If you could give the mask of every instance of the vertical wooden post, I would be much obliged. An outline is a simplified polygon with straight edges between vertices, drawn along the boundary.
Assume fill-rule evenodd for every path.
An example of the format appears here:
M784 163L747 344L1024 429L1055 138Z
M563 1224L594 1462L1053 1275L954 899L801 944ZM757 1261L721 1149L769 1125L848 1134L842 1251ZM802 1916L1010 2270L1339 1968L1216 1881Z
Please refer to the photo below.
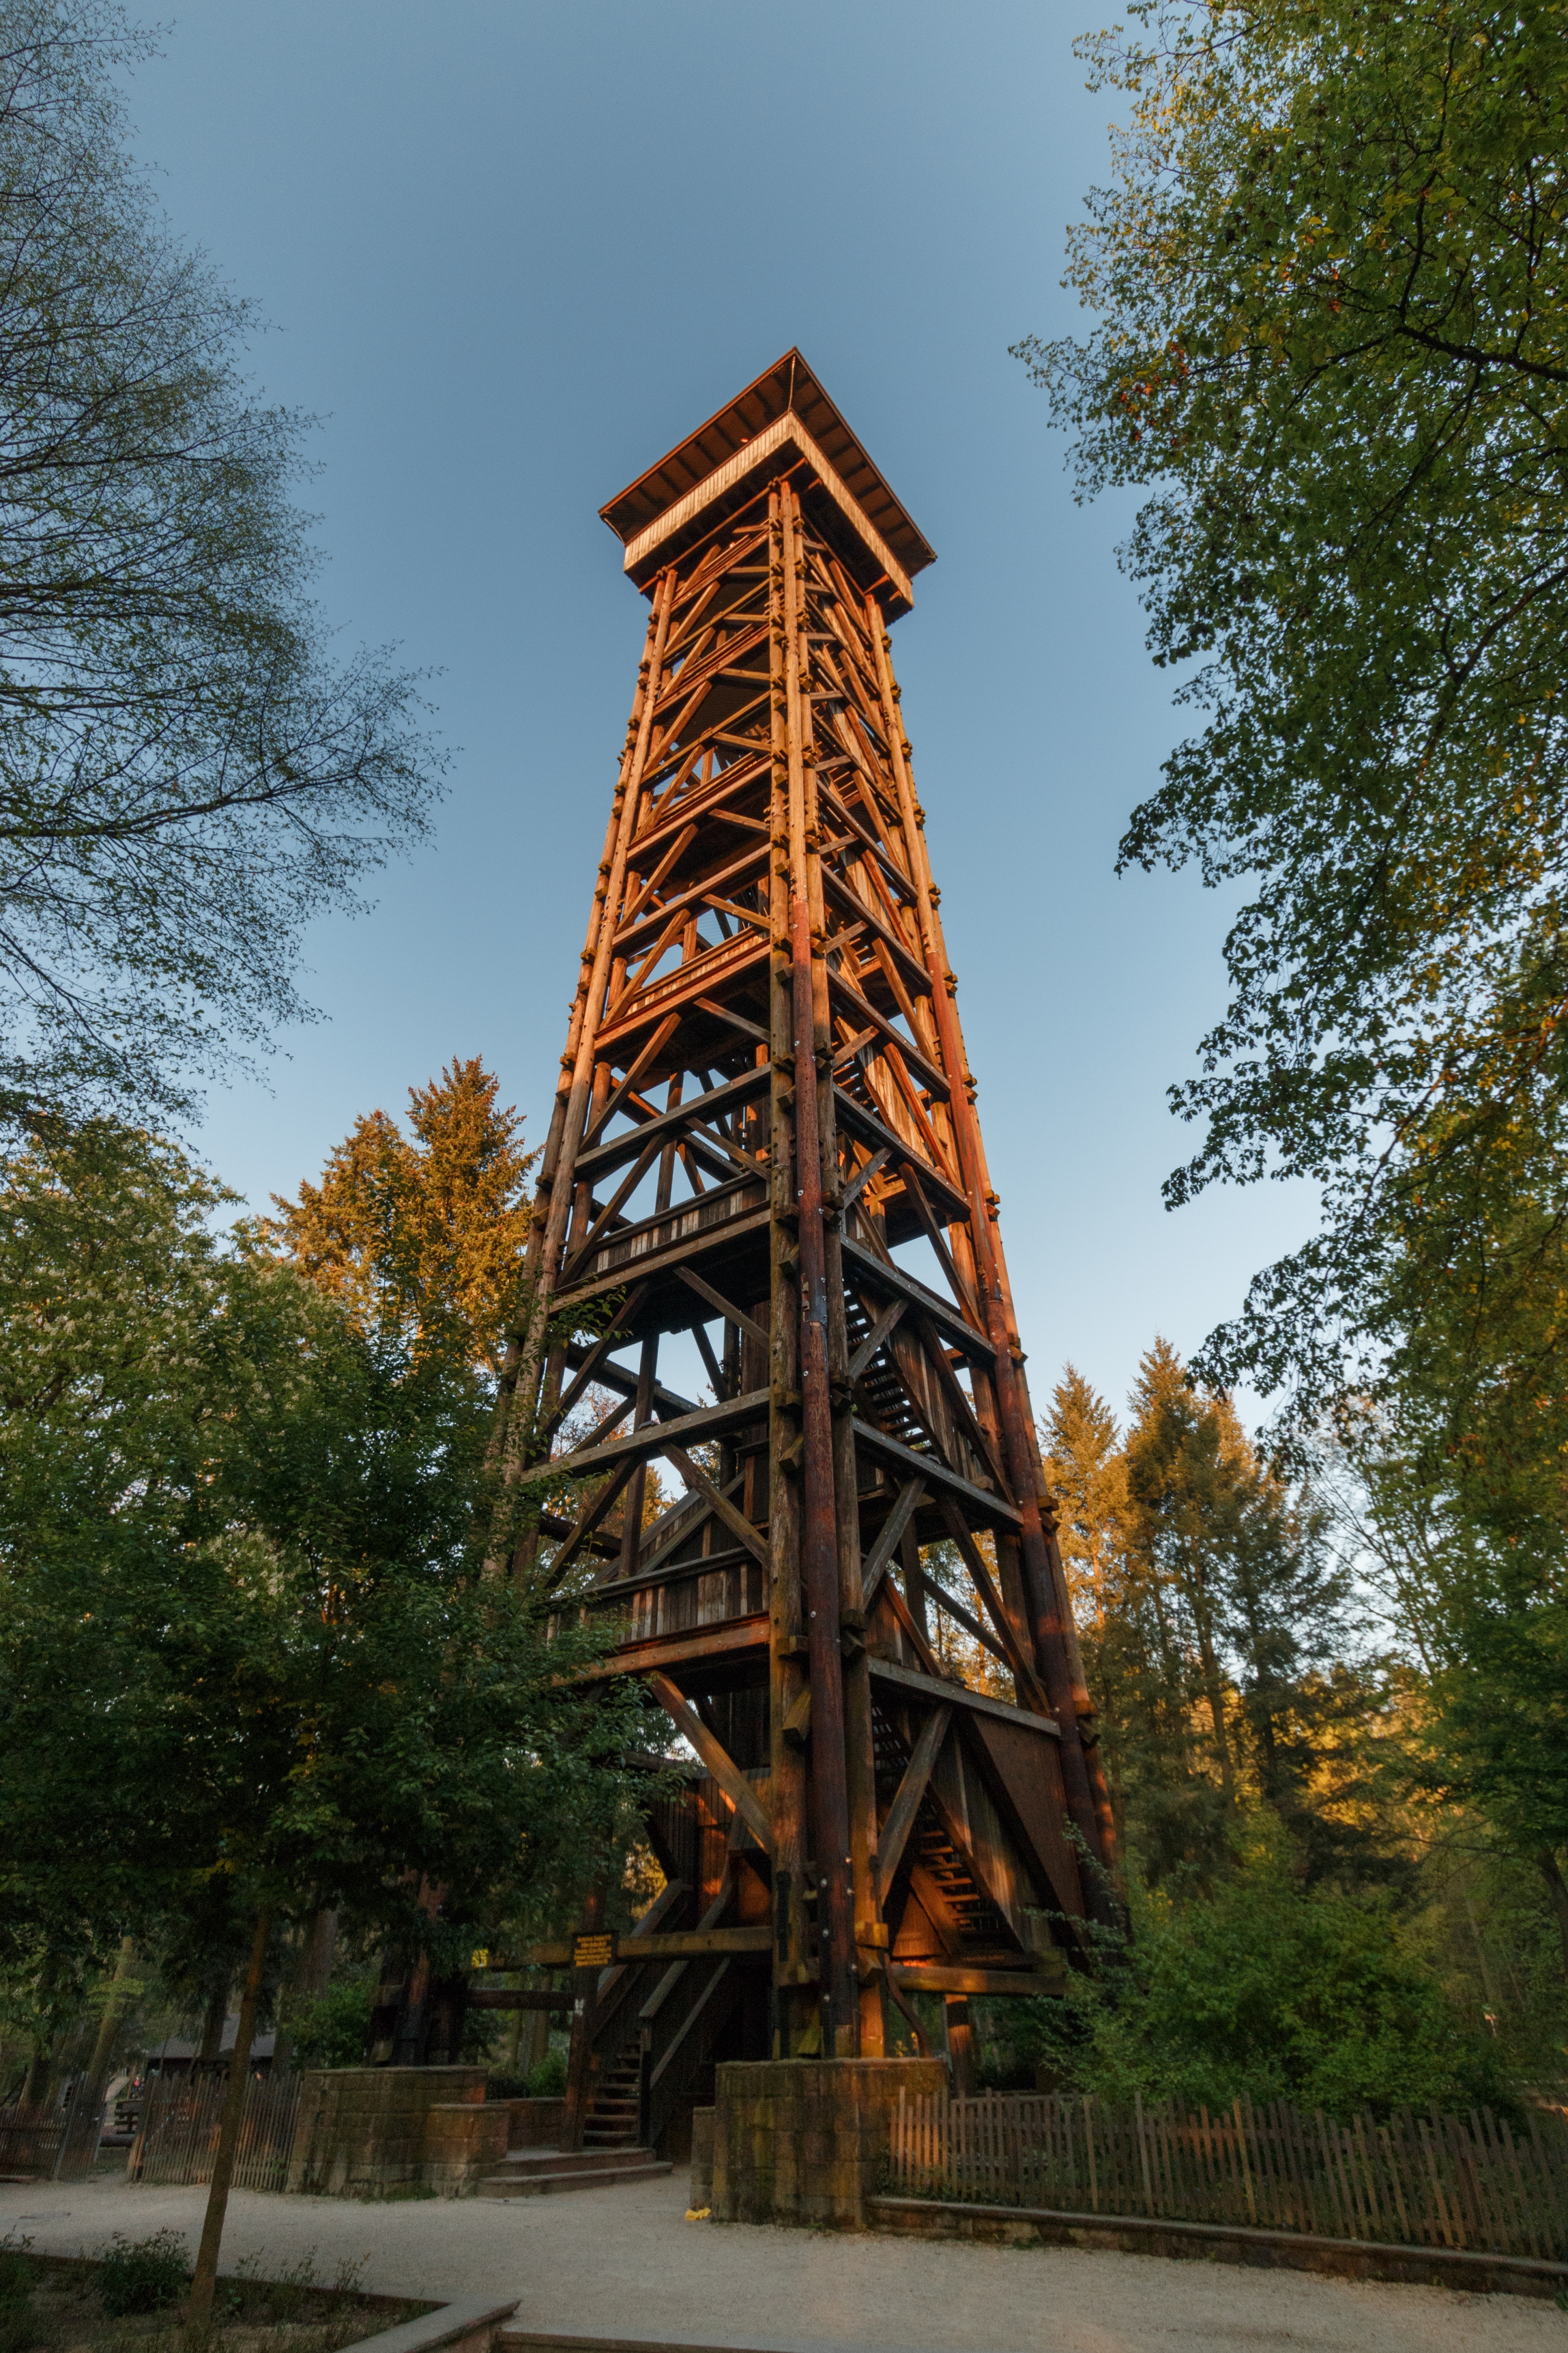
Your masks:
M846 1766L836 1486L828 1353L828 1305L824 1224L821 1081L831 1086L831 1060L824 1047L825 1073L819 1073L817 985L812 936L798 626L797 510L787 485L780 503L784 565L784 683L788 741L792 976L800 1287L800 1365L804 1441L801 1562L812 1698L811 1771L825 2054L857 2056L859 2004L853 1940L852 1863Z
M1022 1361L998 1268L1000 1243L994 1229L995 1203L984 1178L970 1079L940 926L921 818L910 777L897 690L891 676L880 612L874 596L868 596L864 607L879 678L885 729L917 899L917 912L944 1061L952 1076L951 1115L971 1210L971 1235L990 1337L995 1349L995 1382L1007 1471L1022 1517L1022 1571L1032 1620L1036 1662L1059 1726L1061 1768L1068 1811L1091 1856L1101 1855L1101 1810L1091 1789L1067 1649L1067 1636L1042 1520L1037 1457L1022 1381ZM1116 1918L1109 1887L1092 1872L1084 1895L1092 1914L1108 1926Z
M571 2152L581 2149L592 2089L599 1967L595 1965L573 1970L571 1981L574 1996L562 2147ZM606 1894L602 1882L590 1890L584 1903L579 1934L589 1936L602 1930Z

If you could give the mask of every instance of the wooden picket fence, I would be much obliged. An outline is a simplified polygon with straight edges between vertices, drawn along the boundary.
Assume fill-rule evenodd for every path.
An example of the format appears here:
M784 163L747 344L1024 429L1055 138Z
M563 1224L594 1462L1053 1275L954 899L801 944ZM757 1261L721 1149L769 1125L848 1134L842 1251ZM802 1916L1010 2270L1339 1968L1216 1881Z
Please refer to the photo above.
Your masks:
M226 2085L222 2076L203 2077L193 2083L184 2076L153 2077L147 2089L137 2134L127 2162L127 2179L147 2183L197 2184L211 2179ZM303 2078L291 2073L276 2082L253 2078L248 2086L237 2149L233 2186L256 2189L279 2189L284 2186Z
M68 2180L79 2179L89 2172L97 2156L103 2126L103 2102L90 2104L80 2094L65 2105L0 2107L0 2173Z
M1240 2099L1228 2114L1181 2111L1173 2105L1113 2108L1088 2096L996 2094L960 2099L942 2094L901 2097L892 2125L887 2189L893 2195L1093 2214L1227 2223L1402 2245L1457 2248L1552 2260L1568 2259L1568 2129L1554 2116L1531 2116L1520 2132L1483 2109L1465 2118L1403 2113L1382 2122L1365 2112L1345 2124L1278 2102L1260 2107Z

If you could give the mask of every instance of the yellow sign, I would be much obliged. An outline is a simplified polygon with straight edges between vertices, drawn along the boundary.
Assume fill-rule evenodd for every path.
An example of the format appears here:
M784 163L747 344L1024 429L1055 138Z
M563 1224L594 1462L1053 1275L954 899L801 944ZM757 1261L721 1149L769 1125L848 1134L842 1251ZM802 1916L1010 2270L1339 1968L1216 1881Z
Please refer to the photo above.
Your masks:
M616 1936L612 1932L577 1936L574 1940L573 1967L578 1969L599 1969L612 1965L616 1958Z

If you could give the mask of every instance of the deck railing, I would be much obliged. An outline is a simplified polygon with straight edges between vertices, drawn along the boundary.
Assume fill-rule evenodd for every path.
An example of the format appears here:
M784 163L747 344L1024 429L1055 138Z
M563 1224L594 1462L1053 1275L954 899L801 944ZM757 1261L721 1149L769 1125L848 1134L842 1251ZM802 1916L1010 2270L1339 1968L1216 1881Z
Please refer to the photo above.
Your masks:
M889 2194L1094 2215L1196 2221L1405 2245L1457 2248L1552 2260L1568 2259L1568 2129L1555 2115L1531 2116L1517 2129L1484 2109L1463 2117L1399 2114L1382 2121L1366 2112L1344 2123L1279 2103L1259 2106L1240 2099L1227 2114L1142 2104L1119 2108L1082 2095L996 2094L967 2098L902 2094L892 2125L887 2186Z

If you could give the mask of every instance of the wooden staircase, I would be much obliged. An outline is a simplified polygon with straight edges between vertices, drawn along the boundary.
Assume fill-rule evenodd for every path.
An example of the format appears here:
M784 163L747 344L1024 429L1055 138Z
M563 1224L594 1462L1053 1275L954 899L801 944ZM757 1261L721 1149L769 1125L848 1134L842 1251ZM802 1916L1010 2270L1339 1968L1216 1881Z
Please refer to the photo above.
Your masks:
M635 2047L628 2052L623 2052L603 2067L588 2100L583 2137L584 2149L616 2150L637 2143L640 2112L640 2058Z

